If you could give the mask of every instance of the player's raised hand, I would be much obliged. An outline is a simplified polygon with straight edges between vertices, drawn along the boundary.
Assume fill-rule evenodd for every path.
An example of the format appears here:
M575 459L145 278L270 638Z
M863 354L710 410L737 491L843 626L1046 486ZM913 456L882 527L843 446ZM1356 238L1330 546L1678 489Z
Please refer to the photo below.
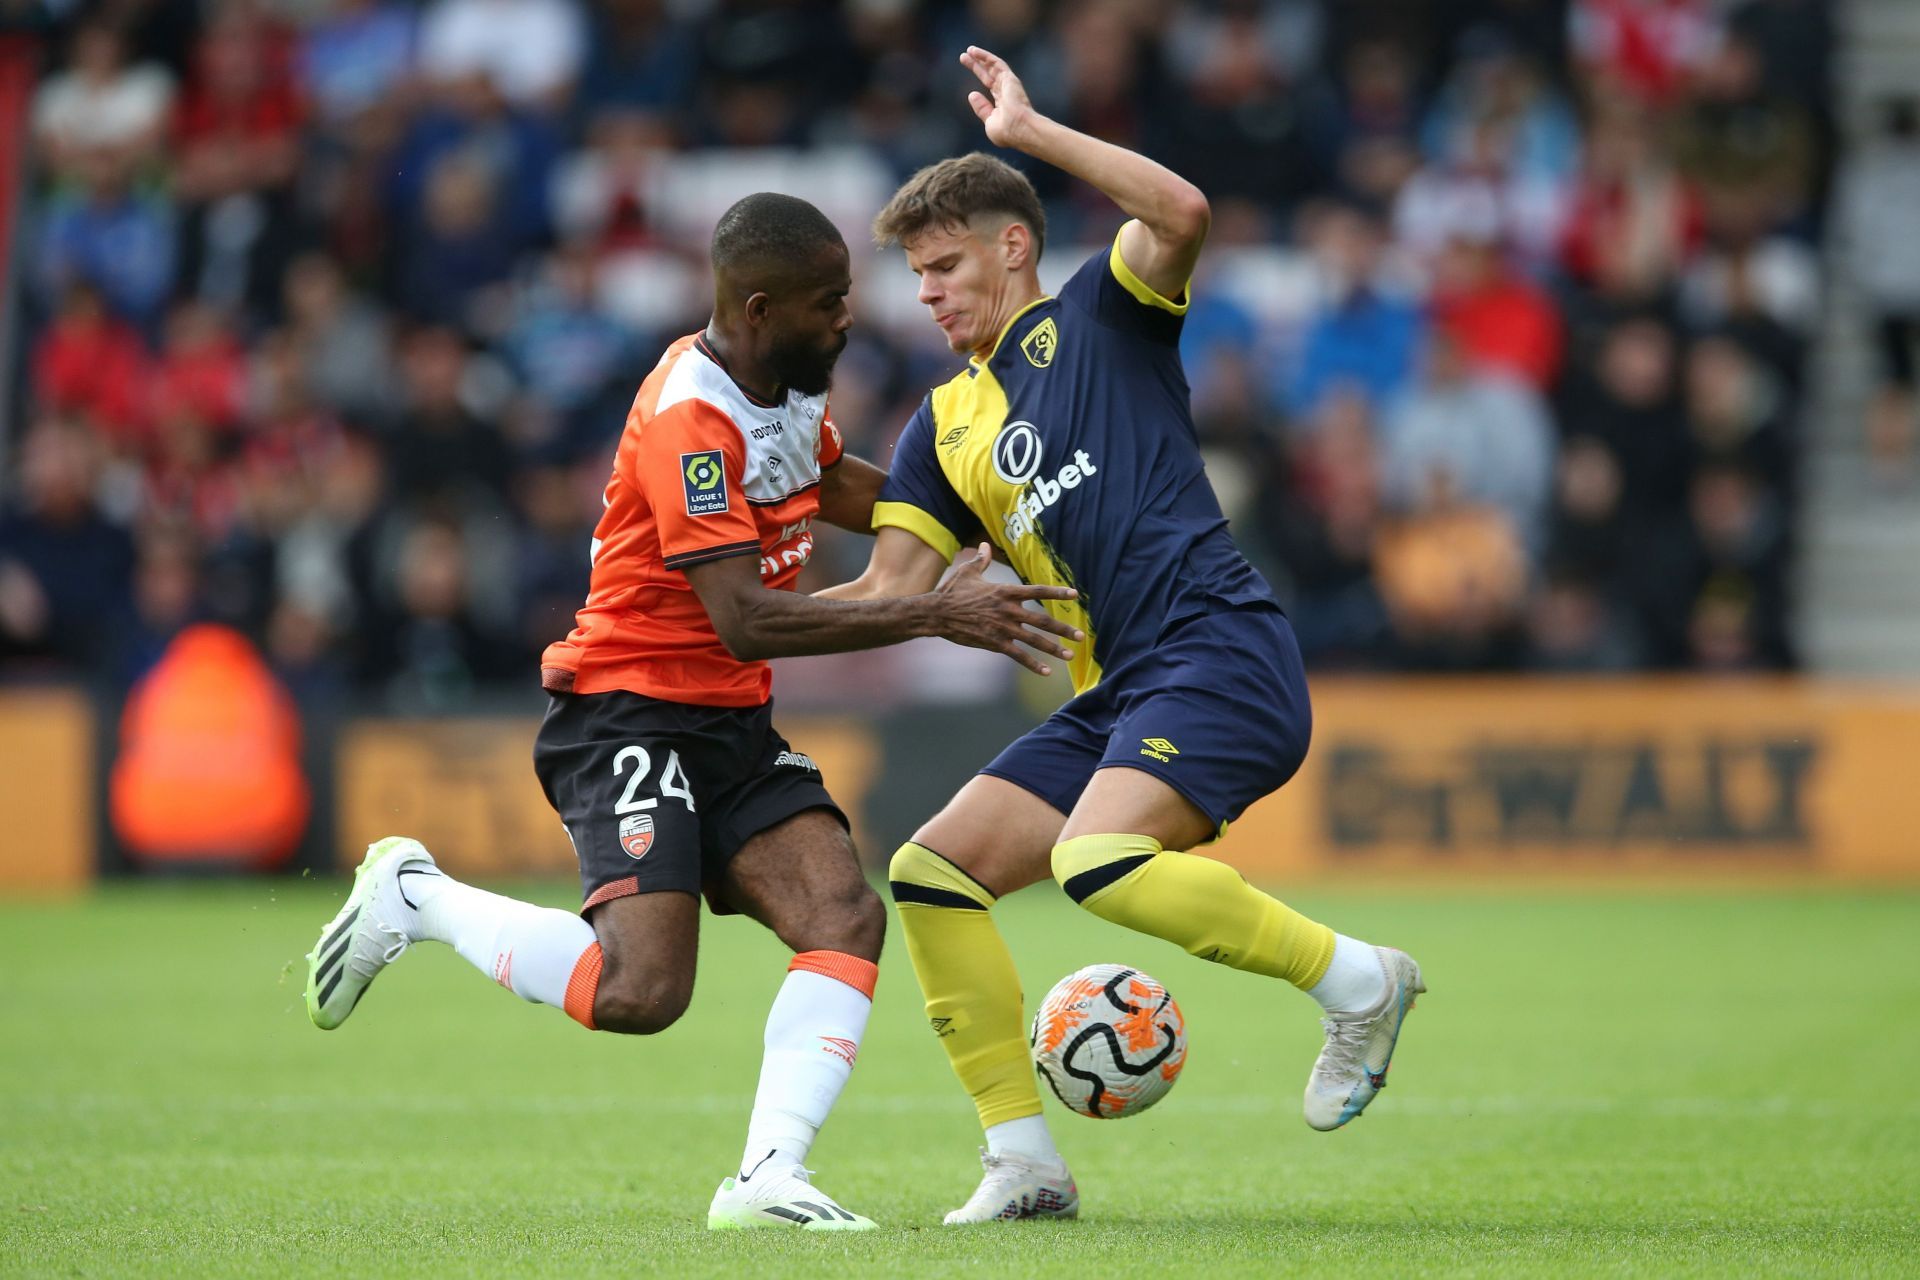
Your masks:
M1025 608L1027 601L1070 600L1077 597L1077 591L1064 587L993 583L982 576L992 560L991 545L985 543L955 561L955 570L936 591L939 634L957 643L1002 653L1043 676L1052 672L1035 651L1071 661L1073 653L1057 637L1077 641L1085 639L1082 631L1044 612Z
M989 140L997 146L1023 149L1029 129L1037 115L1020 80L1005 61L992 52L970 45L959 57L959 61L977 76L987 92L971 91L968 96L969 104L983 124Z

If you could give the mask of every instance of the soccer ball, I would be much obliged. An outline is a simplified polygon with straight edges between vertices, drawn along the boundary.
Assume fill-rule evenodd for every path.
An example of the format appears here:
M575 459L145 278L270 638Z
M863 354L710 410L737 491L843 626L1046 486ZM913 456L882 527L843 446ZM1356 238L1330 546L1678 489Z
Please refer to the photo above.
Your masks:
M1086 967L1060 980L1045 997L1034 1018L1030 1043L1038 1072L1068 1107L1091 1118L1120 1118L1137 1114L1154 1105L1171 1089L1188 1054L1183 1015L1171 996L1157 980L1135 969L1114 963Z

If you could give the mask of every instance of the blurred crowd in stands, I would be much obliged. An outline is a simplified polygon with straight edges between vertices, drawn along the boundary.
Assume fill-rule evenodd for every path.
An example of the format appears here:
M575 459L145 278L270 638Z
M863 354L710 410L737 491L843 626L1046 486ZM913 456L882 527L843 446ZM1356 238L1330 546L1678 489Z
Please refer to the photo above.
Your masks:
M855 334L834 386L835 416L853 450L880 462L921 396L958 366L918 307L900 256L869 250L864 222L916 166L984 145L953 55L975 42L1008 57L1043 112L1167 162L1210 194L1215 220L1183 340L1196 417L1216 486L1243 543L1284 598L1315 670L1787 669L1797 461L1831 222L1849 218L1869 256L1886 253L1884 447L1904 451L1920 289L1920 152L1911 105L1894 104L1856 184L1840 163L1830 75L1834 17L1823 0L432 0L95 0L43 15L44 71L29 111L35 178L17 258L22 296L0 547L0 672L132 680L188 621L214 619L244 630L297 692L416 709L457 709L491 686L536 690L538 649L567 630L586 586L588 541L626 404L665 344L705 321L705 241L717 211L746 190L786 189L827 207L856 250ZM1111 238L1120 215L1091 189L1029 165L1050 212L1048 279L1056 282ZM848 669L865 695L967 696L1013 683L1012 666L917 665L910 652ZM855 570L865 545L827 536L813 585Z

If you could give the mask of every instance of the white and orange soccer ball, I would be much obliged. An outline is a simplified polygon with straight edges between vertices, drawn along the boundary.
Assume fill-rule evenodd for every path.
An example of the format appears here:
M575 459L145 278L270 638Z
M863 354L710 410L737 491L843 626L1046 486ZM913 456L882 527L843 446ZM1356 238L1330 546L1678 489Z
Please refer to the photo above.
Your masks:
M1034 1018L1031 1045L1037 1069L1063 1103L1080 1114L1101 1119L1134 1116L1155 1104L1171 1089L1187 1058L1187 1045L1183 1015L1171 996L1157 980L1135 969L1114 963L1085 967L1059 981L1044 998Z

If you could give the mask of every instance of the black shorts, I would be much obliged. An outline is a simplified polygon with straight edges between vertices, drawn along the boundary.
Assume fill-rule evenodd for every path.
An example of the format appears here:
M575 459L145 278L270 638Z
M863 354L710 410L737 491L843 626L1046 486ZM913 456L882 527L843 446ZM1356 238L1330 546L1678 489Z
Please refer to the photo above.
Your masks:
M846 826L848 820L829 795L811 758L792 750L772 726L771 703L741 709L667 702L624 691L553 695L533 748L536 773L572 842L582 870L583 910L626 895L671 890L707 894L710 907L719 915L733 912L717 889L727 862L749 838L805 810L824 809Z

